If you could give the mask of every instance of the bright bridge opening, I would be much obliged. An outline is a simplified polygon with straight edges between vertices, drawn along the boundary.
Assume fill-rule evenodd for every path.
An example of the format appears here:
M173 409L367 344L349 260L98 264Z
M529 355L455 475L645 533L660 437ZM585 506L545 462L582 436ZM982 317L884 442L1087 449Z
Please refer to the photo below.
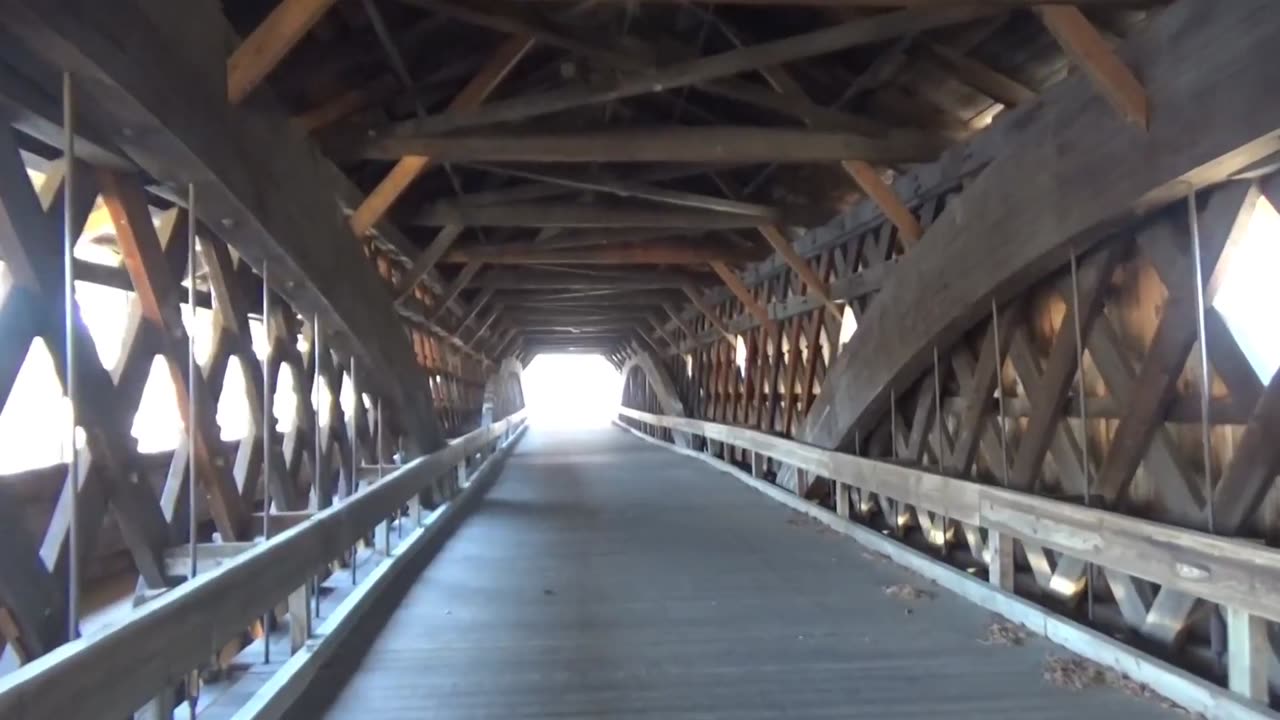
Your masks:
M579 428L607 426L616 415L621 396L622 376L604 357L597 355L567 354L539 354L522 373L522 385L530 422L540 427Z

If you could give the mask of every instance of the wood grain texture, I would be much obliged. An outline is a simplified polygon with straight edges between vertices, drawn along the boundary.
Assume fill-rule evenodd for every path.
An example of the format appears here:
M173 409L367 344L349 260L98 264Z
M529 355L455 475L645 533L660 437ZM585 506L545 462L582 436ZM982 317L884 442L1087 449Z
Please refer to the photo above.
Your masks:
M35 56L86 79L79 90L102 110L99 126L114 128L112 138L149 175L177 187L196 177L202 219L259 270L268 261L272 280L303 313L321 315L338 348L362 358L371 386L394 400L416 448L429 449L442 442L431 401L399 319L390 309L390 298L352 239L339 202L350 194L349 184L290 124L288 116L268 97L257 98L254 113L241 112L226 101L225 55L230 32L215 3L184 3L181 7L159 0L129 0L105 6L70 2L49 3L5 0L2 6L8 30ZM122 44L116 39L145 37L148 42ZM107 76L112 82L87 82Z
M1204 598L1273 619L1280 618L1280 555L1276 550L1238 539L1224 538L1012 490L972 482L932 472L834 452L752 430L688 418L665 417L621 407L619 415L662 427L675 429L760 452L807 471L964 522L997 530L1012 536Z
M318 676L311 694L294 708L296 715L334 719L421 716L424 707L443 720L477 717L602 717L811 718L848 715L928 717L945 705L964 717L999 715L1061 720L1083 712L1097 718L1165 718L1163 708L1107 689L1073 694L1043 684L1039 666L1050 645L1035 638L1023 647L987 648L977 641L989 619L987 612L946 593L908 606L885 595L884 586L921 581L889 563L876 561L818 524L705 465L608 428L572 433L533 429L509 460L498 485L426 571L396 596L395 608L376 620L387 624ZM483 684L472 681L483 668L489 672Z
M227 95L231 104L239 104L251 93L328 10L337 0L284 0L271 11L268 15L236 49L227 62Z
M1152 104L1160 107L1145 135L1123 127L1083 78L1068 79L1047 92L1041 101L1002 120L1017 125L1004 151L928 229L918 248L904 257L859 328L860 339L837 359L818 403L806 421L803 438L823 446L838 447L852 440L853 431L885 411L888 386L904 385L926 369L933 345L947 346L989 312L991 299L1008 300L1065 260L1067 246L1082 248L1102 238L1115 224L1184 193L1188 182L1199 186L1217 181L1250 161L1277 149L1280 110L1258 112L1258 93L1280 81L1280 68L1264 58L1280 37L1280 15L1269 2L1243 2L1221 7L1182 1L1157 16L1122 48L1122 56L1143 75ZM1203 109L1210 102L1232 122L1205 123Z

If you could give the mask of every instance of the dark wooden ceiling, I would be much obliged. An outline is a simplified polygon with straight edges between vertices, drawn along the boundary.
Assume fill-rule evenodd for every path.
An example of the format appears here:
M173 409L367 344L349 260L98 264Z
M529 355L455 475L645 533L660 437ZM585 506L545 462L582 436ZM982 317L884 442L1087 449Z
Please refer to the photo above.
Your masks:
M353 218L358 233L385 216L399 227L421 255L398 289L403 297L426 272L441 272L452 300L530 307L591 287L591 302L549 313L566 335L586 329L623 297L642 287L658 313L664 301L688 302L694 293L757 261L870 194L883 205L893 176L983 131L1004 108L1029 103L1070 69L1062 43L1032 3L1010 0L973 6L935 0L740 0L695 4L669 0L336 0L264 78L295 119L372 199ZM1154 3L1094 1L1078 7L1098 39L1114 41L1145 21ZM225 13L241 36L249 37L288 4L274 0L225 0ZM403 155L434 158L406 169Z

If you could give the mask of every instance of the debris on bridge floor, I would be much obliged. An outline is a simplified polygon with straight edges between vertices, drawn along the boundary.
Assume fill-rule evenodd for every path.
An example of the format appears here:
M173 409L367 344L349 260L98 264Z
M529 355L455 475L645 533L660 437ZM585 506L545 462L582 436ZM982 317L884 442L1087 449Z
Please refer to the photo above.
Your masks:
M1049 654L1046 658L1043 670L1043 676L1045 680L1056 687L1079 691L1091 688L1107 687L1117 689L1131 696L1156 702L1164 707L1190 717L1203 717L1189 711L1156 692L1148 686L1112 669L1078 656Z
M1023 646L1031 634L1020 625L998 620L989 624L986 629L986 636L979 641L984 645L999 646Z
M884 592L891 597L902 600L914 601L934 598L934 593L930 591L922 589L907 583L901 583L897 584L884 586Z

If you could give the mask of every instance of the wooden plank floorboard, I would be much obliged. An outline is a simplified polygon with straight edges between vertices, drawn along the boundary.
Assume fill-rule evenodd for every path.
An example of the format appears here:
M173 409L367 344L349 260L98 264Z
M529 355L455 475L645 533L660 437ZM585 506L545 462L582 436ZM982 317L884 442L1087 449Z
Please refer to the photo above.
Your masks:
M1046 655L1064 652L1036 637L1020 648L983 645L989 614L884 561L868 557L855 545L705 465L640 441L615 428L571 432L534 429L513 455L496 487L429 566L363 634L367 643L325 670L292 715L311 718L787 718L918 717L1150 718L1172 716L1169 710L1110 688L1073 692L1048 685L1041 677ZM934 592L935 598L908 603L886 596L883 587L906 582Z

